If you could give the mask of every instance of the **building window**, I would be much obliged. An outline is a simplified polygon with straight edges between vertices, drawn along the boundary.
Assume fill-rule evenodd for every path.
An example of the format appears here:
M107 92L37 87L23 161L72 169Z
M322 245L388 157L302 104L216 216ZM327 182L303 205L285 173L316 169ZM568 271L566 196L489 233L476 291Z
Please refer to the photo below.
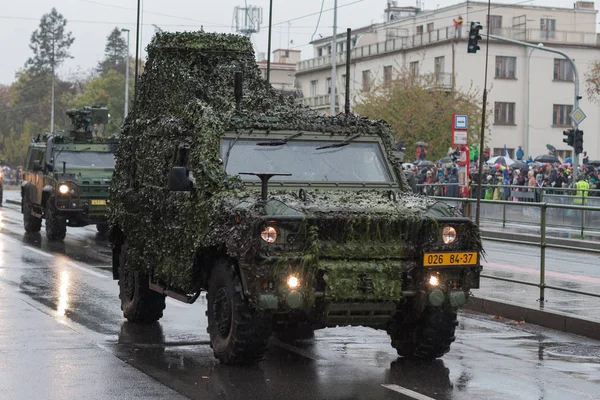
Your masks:
M515 103L501 102L495 102L494 124L499 125L515 125Z
M553 126L572 126L572 122L569 115L573 109L573 105L561 105L553 104Z
M493 148L493 155L494 157L499 156L503 156L505 155L505 151L504 147L499 147L501 148ZM513 148L506 148L506 151L511 159L514 159L514 155L515 149Z
M371 71L369 70L365 70L363 71L362 72L362 90L366 92L370 91L372 82L371 81Z
M428 23L427 26L427 32L430 32L434 30L434 23L432 22L430 23Z
M556 24L556 20L554 19L540 19L540 36L544 38L555 38Z
M570 150L556 150L556 151L555 155L564 160L567 158L572 157L572 151Z
M410 65L409 65L411 77L415 78L418 77L419 73L419 62L417 61L413 61L415 62L410 62Z
M502 28L502 16L496 15L488 15L488 20L489 32L492 34L500 32Z
M384 84L389 84L392 80L392 67L391 65L389 66L384 66L383 73L384 71Z
M561 81L574 81L573 75L574 77L572 66L567 60L563 59L554 59L554 80Z
M330 94L331 92L331 78L327 78L326 80L327 88L327 93Z
M346 87L346 74L343 74L341 78L343 79L341 79L344 86L344 91Z
M317 88L318 82L317 80L313 80L312 82L311 80L310 95L312 97L316 97L317 95Z
M322 57L323 55L323 48L318 48L317 51L317 55L318 57Z
M498 78L511 79L515 79L516 61L516 57L496 56L495 73L495 77Z
M442 73L443 75L444 71L445 57L443 56L439 56L441 57L435 57L434 62L434 71L436 78L439 78Z
M423 25L420 25L416 27L416 34L418 35L423 34Z

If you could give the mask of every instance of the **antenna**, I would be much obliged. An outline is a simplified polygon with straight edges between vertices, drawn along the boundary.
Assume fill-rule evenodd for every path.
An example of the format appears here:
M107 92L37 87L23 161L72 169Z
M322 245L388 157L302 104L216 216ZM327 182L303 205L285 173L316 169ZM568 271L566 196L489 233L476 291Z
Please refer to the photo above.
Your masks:
M262 7L255 6L249 5L251 6L237 6L234 8L233 21L233 25L232 27L235 31L249 37L253 34L260 32L260 28L263 22L263 11Z

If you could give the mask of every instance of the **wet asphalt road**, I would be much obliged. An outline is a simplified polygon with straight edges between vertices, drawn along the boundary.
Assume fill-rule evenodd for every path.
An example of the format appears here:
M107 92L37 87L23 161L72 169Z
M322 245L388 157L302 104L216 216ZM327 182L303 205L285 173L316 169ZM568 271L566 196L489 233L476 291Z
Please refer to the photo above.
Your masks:
M65 244L49 244L43 235L28 237L24 235L18 206L7 204L0 211L0 305L0 399L173 399L182 398L207 399L594 399L600 398L600 343L574 336L511 321L498 320L486 315L462 313L455 343L450 353L433 363L408 362L397 358L385 333L365 328L339 328L317 331L314 339L289 343L273 340L264 362L252 367L231 367L218 365L206 341L205 299L201 297L195 305L184 305L168 299L164 317L159 323L148 326L126 323L120 311L117 286L110 274L110 253L107 242L97 235L93 227L69 229Z

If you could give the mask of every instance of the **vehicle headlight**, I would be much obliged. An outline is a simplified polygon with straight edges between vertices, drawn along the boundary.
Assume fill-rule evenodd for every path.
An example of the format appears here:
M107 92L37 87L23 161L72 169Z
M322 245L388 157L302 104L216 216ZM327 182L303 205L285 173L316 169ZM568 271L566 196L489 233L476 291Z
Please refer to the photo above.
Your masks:
M448 244L453 243L456 239L457 236L455 228L450 226L445 226L442 231L442 237L444 244Z
M290 275L287 279L287 284L289 288L293 290L298 288L300 286L300 282L299 278L293 275Z
M65 195L69 193L70 191L70 189L68 185L66 184L60 184L58 189L60 194Z
M429 278L428 283L432 286L438 286L439 284L439 278L435 275L431 275Z
M266 226L261 232L261 237L265 242L269 243L273 243L276 241L278 234L276 229L272 226Z

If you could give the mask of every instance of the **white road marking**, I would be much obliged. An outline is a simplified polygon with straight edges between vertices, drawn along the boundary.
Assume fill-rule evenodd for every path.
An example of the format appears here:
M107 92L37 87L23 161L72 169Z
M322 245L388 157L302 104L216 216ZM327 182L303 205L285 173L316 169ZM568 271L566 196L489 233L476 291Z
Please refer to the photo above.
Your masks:
M405 388L395 384L382 384L382 386L386 388L404 395L414 399L421 400L435 400L435 399L419 393Z
M88 273L94 276L105 279L108 278L108 275L102 274L98 272L92 270L92 269L81 266L71 261L65 261L65 264L71 267Z
M28 246L23 246L23 248L31 251L35 253L49 258L52 258L55 257L51 254L35 248Z

